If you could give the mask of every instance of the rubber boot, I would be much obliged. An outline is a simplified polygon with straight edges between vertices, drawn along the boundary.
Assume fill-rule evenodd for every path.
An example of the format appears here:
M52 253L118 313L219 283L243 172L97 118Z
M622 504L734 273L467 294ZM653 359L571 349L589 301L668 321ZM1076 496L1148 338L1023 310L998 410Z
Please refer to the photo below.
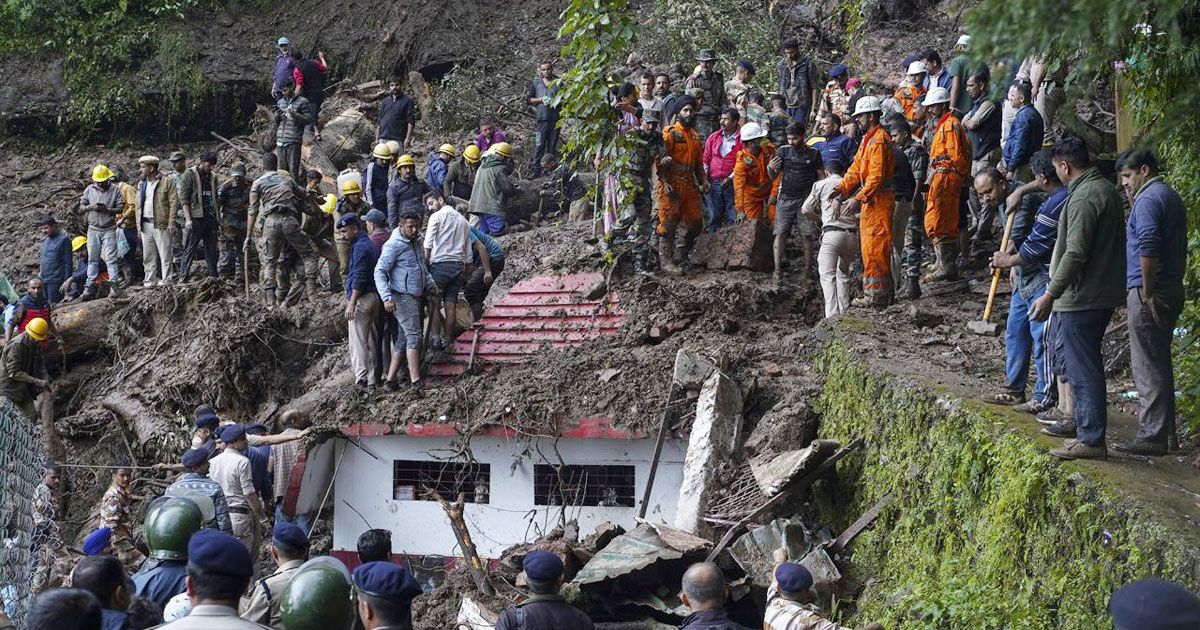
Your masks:
M119 279L115 280L110 280L109 284L109 297L114 298L120 298L122 295L123 282Z
M914 277L907 277L902 279L903 284L901 290L896 297L900 300L913 300L921 298L921 292L919 279Z
M678 259L677 264L681 269L686 269L691 266L690 255L693 249L698 233L689 231L683 235L678 251Z
M272 307L277 306L276 289L263 289L263 294L265 303L268 307Z
M318 282L314 279L307 279L305 287L307 297L310 302L318 302L320 299Z
M647 275L648 273L645 263L645 255L641 251L633 253L633 269L635 274L640 275Z
M939 247L937 243L932 243L928 249L933 253L932 269L925 274L924 279L927 283L935 281L935 277L942 273L944 268L943 255L943 250Z
M681 270L674 264L675 250L673 239L665 236L659 238L659 246L660 268L664 273L675 275L681 274Z
M950 281L959 279L958 264L958 241L951 239L947 239L935 244L935 251L937 252L938 264L936 271L931 275L930 280L934 282Z

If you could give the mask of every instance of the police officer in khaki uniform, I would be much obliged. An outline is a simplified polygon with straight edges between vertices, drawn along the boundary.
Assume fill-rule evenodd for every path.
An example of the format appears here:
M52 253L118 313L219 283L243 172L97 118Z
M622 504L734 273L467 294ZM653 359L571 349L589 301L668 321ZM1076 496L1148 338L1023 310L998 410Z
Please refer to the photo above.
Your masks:
M271 630L265 626L237 617L237 609L240 596L246 589L253 574L253 561L247 548L235 538L218 530L204 529L191 536L188 546L187 595L193 607L189 615L159 627L172 630Z
M281 618L280 607L284 590L293 576L299 569L307 557L309 542L305 532L296 525L285 522L280 522L274 526L272 541L271 556L278 568L274 573L257 581L249 599L243 599L240 610L240 617L254 622L272 626L279 626Z

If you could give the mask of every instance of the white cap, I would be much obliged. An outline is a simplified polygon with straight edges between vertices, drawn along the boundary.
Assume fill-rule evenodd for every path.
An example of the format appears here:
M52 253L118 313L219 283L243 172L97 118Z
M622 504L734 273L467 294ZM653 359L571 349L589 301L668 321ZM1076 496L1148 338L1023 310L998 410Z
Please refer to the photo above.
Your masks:
M969 46L971 38L970 35L966 35L964 34L959 37L956 43L956 46L966 47Z
M760 124L753 122L748 122L741 127L740 136L742 141L746 141L758 139L766 136L767 132L762 128Z
M927 68L924 62L920 60L917 60L910 63L906 74L909 75L924 74L928 72Z
M935 87L930 89L922 103L923 105L927 106L950 102L950 94L948 89L941 87Z
M855 117L864 113L881 112L882 108L880 98L873 96L865 96L858 99L853 114Z

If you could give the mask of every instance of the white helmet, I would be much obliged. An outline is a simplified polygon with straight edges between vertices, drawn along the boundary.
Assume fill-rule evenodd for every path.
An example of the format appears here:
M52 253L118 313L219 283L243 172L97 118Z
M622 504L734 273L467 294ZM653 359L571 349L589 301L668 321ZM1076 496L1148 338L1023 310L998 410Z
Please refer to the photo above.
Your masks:
M924 106L928 106L938 104L950 102L950 93L946 88L940 87L934 87L929 90L922 103Z
M880 99L874 96L863 96L857 100L852 117L856 117L861 114L875 112L877 113L882 111L882 107Z
M907 75L926 74L928 71L924 62L920 60L911 62L907 70Z
M767 132L762 128L760 124L753 122L748 122L741 127L740 135L742 142L758 139L767 136Z

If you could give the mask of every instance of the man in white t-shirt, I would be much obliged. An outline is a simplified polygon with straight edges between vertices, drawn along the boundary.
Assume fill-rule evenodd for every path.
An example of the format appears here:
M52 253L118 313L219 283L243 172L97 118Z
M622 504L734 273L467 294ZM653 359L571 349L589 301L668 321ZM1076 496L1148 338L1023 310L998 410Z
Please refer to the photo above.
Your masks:
M442 296L444 314L440 335L435 335L432 342L433 349L451 351L453 342L452 337L458 295L466 277L466 269L470 259L470 224L457 210L446 204L443 191L433 189L424 196L426 207L431 214L427 223L424 245L425 254L430 266L430 272ZM430 330L437 330L436 315L430 326ZM436 314L438 309L430 309Z

